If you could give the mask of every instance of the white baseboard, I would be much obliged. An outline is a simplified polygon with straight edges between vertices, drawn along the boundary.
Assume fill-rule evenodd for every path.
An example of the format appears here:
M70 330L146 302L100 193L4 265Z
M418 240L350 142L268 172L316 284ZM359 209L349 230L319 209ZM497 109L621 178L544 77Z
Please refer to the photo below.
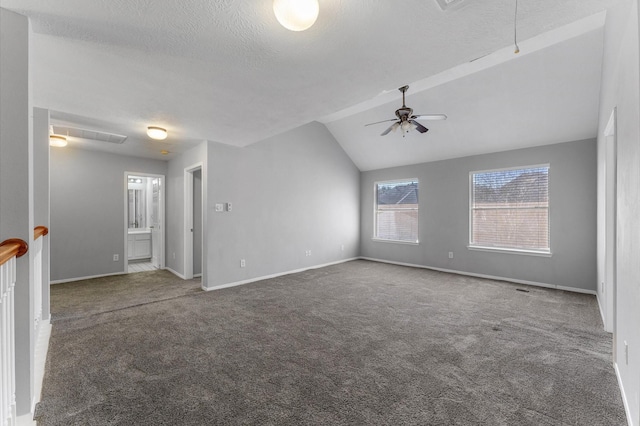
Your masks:
M596 298L599 311L600 312L603 325L603 326L606 332L606 325L605 312L602 304L603 302L598 292L596 292Z
M50 320L42 320L39 325L36 340L34 359L35 381L34 393L31 408L31 413L35 413L35 405L40 401L45 371L45 367L52 327Z
M197 278L202 277L202 274L200 273L196 274L195 275L194 273L193 278Z
M490 275L473 273L464 271L454 270L415 264L406 263L366 257L360 257L360 259L383 263L395 264L396 265L427 269L443 272L475 277L496 280L510 282L514 283L540 287L548 288L579 293L596 295L596 291L562 286L525 280L523 280L503 277Z
M170 272L180 278L184 280L186 280L186 277L182 274L181 274L174 270L168 267L163 268L167 270Z
M79 281L97 278L107 277L110 276L124 275L127 273L125 272L114 272L116 273L112 273L89 276L65 279L50 281L50 285Z
M628 425L631 426L635 426L631 414L628 400L627 399L624 388L621 378L619 369L618 364L614 361L614 367L618 383L622 398L626 416Z
M257 277L241 281L234 282L220 285L212 287L205 287L203 282L202 289L205 291L211 291L226 288L238 286L251 283L268 279L276 278L282 276L306 271L308 270L317 269L350 261L356 260L359 258L355 257L354 258L344 259L337 261L327 263L293 270L264 276Z
M33 416L31 412L27 414L23 415L17 417L16 420L15 425L18 426L36 426L37 424L35 420L33 420Z

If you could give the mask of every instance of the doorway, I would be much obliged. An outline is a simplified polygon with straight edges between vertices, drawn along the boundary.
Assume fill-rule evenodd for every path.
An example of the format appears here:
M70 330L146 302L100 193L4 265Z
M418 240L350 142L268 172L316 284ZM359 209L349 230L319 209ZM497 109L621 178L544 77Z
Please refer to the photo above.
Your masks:
M164 269L164 175L157 175L135 172L125 172L125 245L124 256L125 272L131 273Z
M195 277L202 277L203 265L203 198L202 163L197 163L184 169L184 225L184 265L185 279L191 279Z

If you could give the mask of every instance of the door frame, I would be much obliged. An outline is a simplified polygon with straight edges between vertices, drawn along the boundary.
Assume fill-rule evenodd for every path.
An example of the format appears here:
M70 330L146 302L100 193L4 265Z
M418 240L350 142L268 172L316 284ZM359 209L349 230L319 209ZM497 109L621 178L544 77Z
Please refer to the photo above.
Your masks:
M205 207L204 192L205 188L204 181L204 162L198 162L184 168L184 226L183 230L184 240L184 257L183 261L184 269L184 275L185 279L194 279L193 272L193 204L194 172L200 170L203 183L201 186L201 204L203 223L201 230L203 233L201 254L203 257L201 265L201 276L204 285L205 270L204 259L204 221Z
M605 295L605 330L613 333L613 340L614 360L616 352L616 340L617 276L617 174L617 107L612 110L607 126L604 131L605 159L605 219L604 223L605 229L605 271L604 275L605 281L604 291Z
M151 178L156 178L160 179L159 221L160 227L160 245L159 243L160 251L160 269L165 269L166 265L165 260L165 227L165 181L166 183L165 175L131 171L124 171L124 212L123 218L124 228L124 248L123 252L124 268L124 273L128 273L128 189L128 176L132 175Z

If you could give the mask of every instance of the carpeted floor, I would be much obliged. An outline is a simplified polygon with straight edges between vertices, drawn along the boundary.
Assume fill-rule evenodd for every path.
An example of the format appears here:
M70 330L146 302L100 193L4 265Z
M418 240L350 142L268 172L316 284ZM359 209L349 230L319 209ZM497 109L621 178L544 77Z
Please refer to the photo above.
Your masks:
M53 327L42 397L37 410L38 425L620 425L627 424L611 360L611 336L603 331L595 297L547 289L519 286L514 284L365 261L355 261L208 293L199 290L199 282L178 280L166 271L132 274L112 280L105 279L52 286Z

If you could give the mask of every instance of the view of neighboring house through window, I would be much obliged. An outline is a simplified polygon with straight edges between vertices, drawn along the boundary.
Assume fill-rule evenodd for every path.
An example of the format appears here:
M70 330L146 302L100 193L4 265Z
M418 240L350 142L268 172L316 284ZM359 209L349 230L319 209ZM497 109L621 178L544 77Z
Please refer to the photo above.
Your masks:
M540 165L519 168L474 172L470 173L470 247L545 253L550 253L549 234L549 198L548 194L549 172L549 165Z
M418 179L409 179L400 181L380 182L375 183L375 230L374 239L403 242L418 243Z

